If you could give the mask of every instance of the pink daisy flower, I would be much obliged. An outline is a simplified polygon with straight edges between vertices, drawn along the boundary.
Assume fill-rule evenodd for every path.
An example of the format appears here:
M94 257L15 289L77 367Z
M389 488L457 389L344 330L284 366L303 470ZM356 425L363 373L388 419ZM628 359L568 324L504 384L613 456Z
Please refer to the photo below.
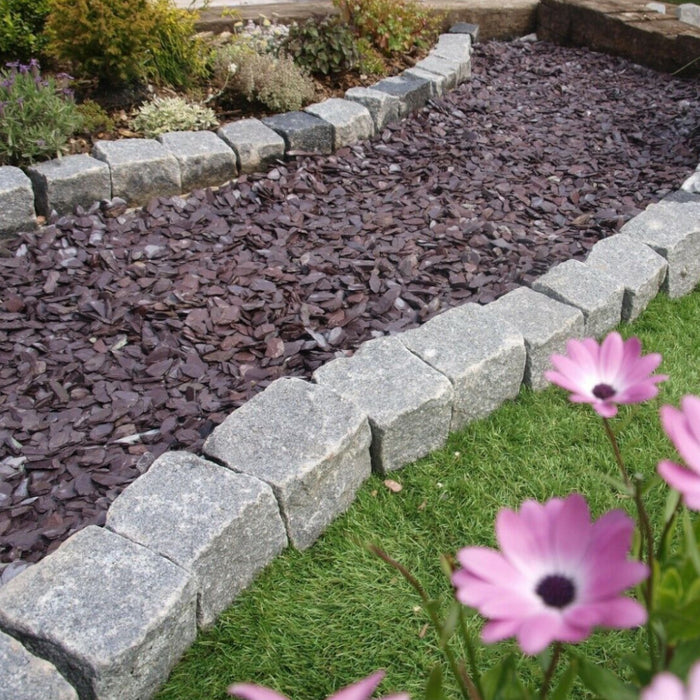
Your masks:
M594 626L617 628L635 627L646 622L646 610L636 601L622 596L621 592L648 577L648 568L640 562L627 560L634 527L632 519L620 510L610 511L592 524L587 503L581 495L573 494L565 499L554 498L542 504L529 500L523 503L519 512L501 508L496 519L496 535L501 551L480 547L467 547L458 552L457 557L461 567L452 576L457 599L464 604L475 608L489 620L482 630L482 640L490 644L514 635L525 654L537 654L554 641L578 643L589 636Z
M700 662L696 662L689 672L687 689L678 677L668 672L663 672L656 675L650 685L641 692L640 700L700 700Z
M639 403L656 396L658 392L657 383L667 379L666 375L650 376L661 362L661 355L655 352L641 357L641 343L636 337L623 341L619 333L611 332L599 345L595 339L571 340L567 343L567 355L552 355L551 359L556 371L545 371L545 377L551 382L571 392L570 401L581 403L590 403L597 413L606 418L614 417L618 410L616 404Z
M327 700L368 700L386 673L381 670L331 695ZM265 687L247 683L237 683L228 687L228 694L247 700L288 700L285 696ZM387 696L382 700L410 700L408 693L400 693L391 696Z
M673 488L682 494L686 506L694 510L700 510L700 397L689 395L683 398L681 403L682 411L670 406L663 406L660 412L662 424L666 433L687 465L686 467L667 460L660 461L657 469L662 478Z

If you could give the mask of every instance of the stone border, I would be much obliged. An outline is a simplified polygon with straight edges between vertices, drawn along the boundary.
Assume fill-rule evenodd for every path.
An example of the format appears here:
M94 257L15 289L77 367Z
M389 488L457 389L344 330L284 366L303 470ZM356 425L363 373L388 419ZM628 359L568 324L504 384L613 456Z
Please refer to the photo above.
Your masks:
M395 470L445 444L449 432L484 416L516 396L522 384L538 390L545 385L542 375L551 353L564 351L567 340L591 330L600 334L637 317L660 290L675 298L691 292L700 282L700 195L680 191L649 207L612 236L595 244L585 263L569 261L556 266L534 284L540 291L521 287L485 306L467 304L444 312L415 330L367 342L351 358L335 359L317 370L311 381L281 378L234 412L206 439L203 458L184 452L165 453L112 503L104 529L92 525L74 534L55 551L0 588L0 669L8 697L113 698L127 700L152 696L196 636L197 628L206 628L288 543L300 550L309 547L333 519L349 507L359 486L371 474Z

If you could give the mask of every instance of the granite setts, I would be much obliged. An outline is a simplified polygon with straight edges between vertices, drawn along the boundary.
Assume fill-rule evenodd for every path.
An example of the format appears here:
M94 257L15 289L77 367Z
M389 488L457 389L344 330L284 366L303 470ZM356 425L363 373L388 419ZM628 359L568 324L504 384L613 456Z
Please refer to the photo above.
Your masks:
M91 526L75 534L48 557L25 570L0 589L0 698L147 698L153 694L194 639L197 627L205 627L287 544L302 549L311 545L332 521L350 505L359 486L372 473L398 469L444 443L449 432L481 418L516 395L523 384L540 390L550 353L563 351L567 339L582 336L587 328L602 335L623 320L634 320L662 288L674 297L691 292L700 282L700 196L685 189L632 219L620 233L596 244L585 263L563 264L540 280L543 293L521 287L485 307L469 304L442 313L415 330L368 342L351 358L340 358L318 369L312 383L282 378L235 412L211 434L203 450L209 459L186 453L168 452L114 501L105 528ZM255 119L227 139L239 172L279 157L281 137ZM29 178L16 168L8 176L0 168L0 207L8 191L30 227L37 224L28 214ZM398 98L365 88L354 102L366 107L374 125L390 116ZM592 279L613 281L606 295L580 287ZM266 150L254 145L253 132L267 138Z

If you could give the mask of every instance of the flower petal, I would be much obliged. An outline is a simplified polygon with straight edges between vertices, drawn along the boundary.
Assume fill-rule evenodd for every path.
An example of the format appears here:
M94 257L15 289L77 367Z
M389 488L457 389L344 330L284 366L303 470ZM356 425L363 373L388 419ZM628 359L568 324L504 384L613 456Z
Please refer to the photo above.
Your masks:
M248 683L236 683L228 687L227 692L230 695L241 698L244 700L288 700L286 697L268 688Z
M367 677L353 684L342 689L329 697L328 700L368 700L385 675L384 670L379 670Z

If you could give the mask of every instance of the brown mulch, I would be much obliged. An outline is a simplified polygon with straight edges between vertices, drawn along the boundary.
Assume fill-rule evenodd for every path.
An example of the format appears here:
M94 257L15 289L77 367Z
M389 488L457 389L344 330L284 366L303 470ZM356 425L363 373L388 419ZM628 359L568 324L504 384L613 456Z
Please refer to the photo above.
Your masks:
M584 257L595 241L611 234L650 203L677 188L699 161L699 82L684 82L612 57L540 43L490 43L475 48L472 81L373 140L326 157L300 156L261 175L242 177L216 191L198 191L185 198L159 198L135 213L105 204L58 220L37 233L20 236L0 260L3 287L0 310L0 552L3 562L34 562L87 523L102 523L110 502L162 452L174 449L199 450L205 437L227 414L281 375L309 377L315 368L369 338L414 327L444 309L469 301L486 303L541 274L559 260ZM22 565L12 564L5 577Z

